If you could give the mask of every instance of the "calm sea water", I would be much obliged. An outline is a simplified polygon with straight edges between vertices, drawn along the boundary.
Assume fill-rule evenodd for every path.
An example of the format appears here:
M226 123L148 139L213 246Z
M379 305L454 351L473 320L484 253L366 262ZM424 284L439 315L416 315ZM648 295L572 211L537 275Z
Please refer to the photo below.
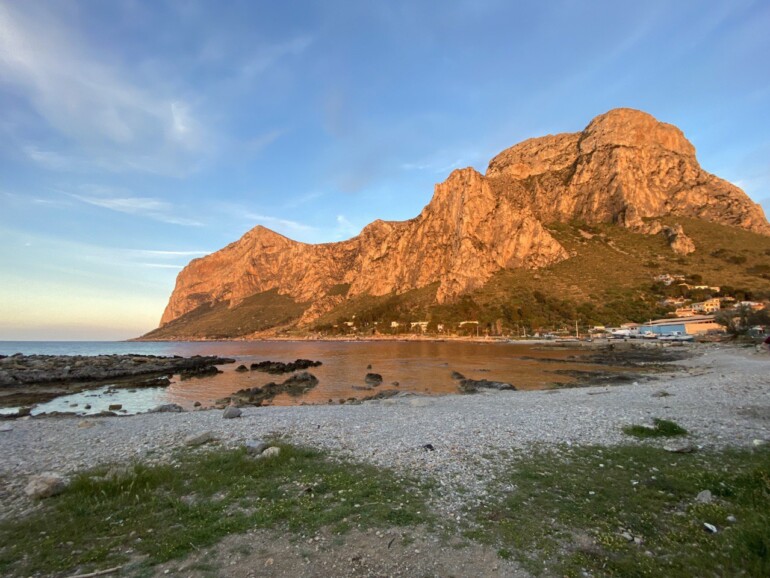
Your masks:
M72 411L87 413L82 408L86 403L92 406L90 413L97 412L112 403L121 403L129 413L144 411L161 403L177 403L190 409L197 400L205 406L240 389L264 385L271 381L282 381L287 376L275 376L259 372L235 372L236 365L266 360L287 362L300 358L323 361L323 365L310 370L320 381L318 386L302 397L279 396L272 402L276 405L337 402L341 399L366 396L387 389L433 394L455 393L457 387L451 375L454 370L474 379L487 379L512 383L519 389L538 389L556 381L565 382L570 378L552 372L558 369L588 369L592 367L570 359L581 351L570 348L546 348L528 344L409 341L401 342L279 341L250 342L0 342L0 354L96 355L100 354L217 355L235 358L238 363L222 366L223 373L216 376L182 381L176 376L167 388L112 391L106 388L59 398L36 408L35 413L46 411ZM371 391L361 391L367 372L375 372L383 375L383 384ZM549 363L549 359L565 360L559 364Z

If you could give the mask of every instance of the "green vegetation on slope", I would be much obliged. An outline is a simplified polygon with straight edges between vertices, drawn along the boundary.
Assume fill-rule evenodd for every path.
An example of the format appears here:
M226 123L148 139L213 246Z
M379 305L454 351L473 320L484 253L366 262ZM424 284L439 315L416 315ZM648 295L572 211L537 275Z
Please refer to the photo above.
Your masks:
M677 292L698 299L708 298L714 292L682 290L676 287L666 288L654 282L654 277L664 273L685 275L694 283L721 287L721 295L730 294L741 299L770 297L770 283L764 276L765 267L770 267L770 238L743 230L694 219L679 219L667 221L681 223L696 245L696 252L687 256L675 254L661 235L642 235L615 225L554 224L549 227L554 235L573 256L557 264L534 271L517 269L499 271L483 288L461 296L453 302L439 305L432 299L435 285L400 295L357 297L344 303L318 321L315 328L324 331L348 331L342 322L355 318L356 326L364 332L372 330L374 320L379 322L378 331L390 332L390 322L431 321L430 330L441 322L453 333L461 321L478 320L481 330L493 333L508 333L573 327L577 319L582 326L615 325L630 321L640 322L664 316L668 310L659 305L660 299ZM466 327L466 331L475 331L475 325Z
M145 567L181 556L217 542L225 536L255 528L277 528L297 534L327 527L339 534L354 526L363 528L414 525L428 520L423 499L412 482L386 471L369 466L331 460L317 451L281 445L280 456L254 460L242 450L192 452L182 455L174 465L136 465L112 477L106 467L79 475L62 495L47 499L41 508L23 518L0 523L0 575L25 576L41 573L81 573L142 559Z
M500 481L503 488L515 487L514 491L499 489L496 498L475 512L479 527L468 532L470 536L496 545L502 558L515 556L535 575L644 577L735 576L770 576L770 451L731 450L675 455L655 447L623 446L609 448L590 447L538 452L513 464ZM698 494L707 489L712 495L698 500Z
M518 269L499 271L482 288L461 296L452 302L438 305L435 300L437 283L401 294L380 296L360 295L347 298L338 306L315 321L311 328L296 328L297 323L308 304L297 303L274 290L254 295L231 308L228 303L204 305L144 337L150 339L199 338L234 338L277 327L300 334L309 329L328 334L344 334L352 331L346 323L351 321L362 334L410 332L409 322L429 321L428 332L436 332L440 323L446 333L477 332L476 324L457 329L461 321L479 321L478 331L494 334L519 334L573 327L577 320L582 327L638 322L665 316L668 310L658 304L665 296L684 296L696 300L729 295L741 300L770 298L770 237L696 219L663 219L668 224L680 223L698 248L694 253L684 257L673 252L662 235L642 235L615 225L551 224L550 231L573 257L554 265L534 271ZM721 292L686 289L676 285L666 287L654 281L654 277L663 273L685 275L691 284L721 287ZM340 284L332 287L328 295L347 297L350 285ZM401 325L391 329L392 321Z
M149 339L159 339L192 338L225 339L238 337L296 321L306 308L306 305L297 303L288 296L281 295L274 289L250 296L234 307L230 308L228 303L204 304L194 310L147 334L142 338Z

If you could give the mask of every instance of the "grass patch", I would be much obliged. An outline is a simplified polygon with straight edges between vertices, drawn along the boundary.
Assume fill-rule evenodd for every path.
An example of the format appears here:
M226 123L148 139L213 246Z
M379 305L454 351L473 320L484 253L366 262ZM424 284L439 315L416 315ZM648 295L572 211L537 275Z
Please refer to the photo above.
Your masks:
M192 550L214 544L227 535L255 528L280 528L295 533L312 532L326 526L340 533L351 527L383 527L417 525L430 520L422 497L415 483L378 468L332 460L317 451L282 445L280 456L263 460L253 459L240 450L183 453L173 465L135 465L118 478L105 479L106 468L78 475L63 494L45 501L42 509L24 518L0 524L0 576L23 576L38 574L86 572L138 560L145 567L183 556Z
M622 446L611 448L596 447L543 451L513 464L502 482L507 489L475 514L480 527L469 534L496 547L502 558L512 552L533 574L567 576L770 576L770 450L732 450L681 455L650 447ZM709 489L714 497L710 504L696 501L699 491ZM704 529L704 522L717 526L717 534Z
M639 425L627 426L623 428L623 433L639 438L647 438L670 437L684 436L688 434L687 430L683 428L673 421L655 418L653 427Z

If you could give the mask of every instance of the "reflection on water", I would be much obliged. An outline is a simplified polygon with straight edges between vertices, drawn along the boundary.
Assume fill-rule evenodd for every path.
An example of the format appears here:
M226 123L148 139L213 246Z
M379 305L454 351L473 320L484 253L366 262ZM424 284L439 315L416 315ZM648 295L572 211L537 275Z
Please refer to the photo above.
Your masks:
M433 394L456 393L457 385L451 377L453 370L471 378L508 382L520 389L538 389L551 383L569 381L568 377L552 373L556 369L591 370L593 366L570 361L570 357L582 352L577 349L544 349L522 344L414 341L404 342L298 342L257 342L127 343L80 345L72 351L57 343L57 354L132 353L164 355L217 355L234 357L238 362L219 368L224 371L220 375L181 381L177 375L169 387L132 390L116 390L112 393L106 388L63 397L37 407L34 413L58 411L97 413L111 404L121 404L128 413L140 412L165 403L176 403L190 410L197 400L205 407L240 389L261 386L271 381L282 382L288 375L272 375L255 371L241 373L234 370L238 365L267 360L288 362L300 358L323 361L323 366L309 369L320 381L318 386L302 397L279 396L273 400L274 405L315 404L370 395L388 389ZM361 391L367 372L380 373L384 379L382 385L369 391ZM565 360L559 364L549 363L548 359ZM27 353L50 352L39 348ZM93 407L87 412L83 408L86 403Z

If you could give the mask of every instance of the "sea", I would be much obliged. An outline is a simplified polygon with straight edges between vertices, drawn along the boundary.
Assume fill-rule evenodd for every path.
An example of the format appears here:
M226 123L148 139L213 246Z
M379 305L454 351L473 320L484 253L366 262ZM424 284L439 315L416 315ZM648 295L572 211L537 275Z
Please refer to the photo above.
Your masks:
M432 395L457 393L457 384L451 374L458 372L469 378L508 382L518 389L543 389L558 383L568 384L572 379L562 371L596 369L574 358L584 352L575 347L545 347L541 344L450 341L235 341L167 342L49 341L0 341L0 354L83 355L132 354L171 356L216 355L235 359L236 363L219 366L223 373L214 376L183 380L174 375L171 385L161 388L121 389L108 386L61 397L35 407L32 413L69 412L85 415L105 410L111 405L120 404L124 413L140 413L161 404L174 403L191 410L198 401L201 407L211 406L218 400L240 389L262 386L271 381L281 381L286 378L255 371L236 372L236 366L266 360L287 362L302 358L322 362L321 366L309 369L319 380L318 386L301 396L279 395L272 401L272 405L328 404L364 397L388 389ZM366 373L378 373L384 378L381 386L369 390L364 390Z

